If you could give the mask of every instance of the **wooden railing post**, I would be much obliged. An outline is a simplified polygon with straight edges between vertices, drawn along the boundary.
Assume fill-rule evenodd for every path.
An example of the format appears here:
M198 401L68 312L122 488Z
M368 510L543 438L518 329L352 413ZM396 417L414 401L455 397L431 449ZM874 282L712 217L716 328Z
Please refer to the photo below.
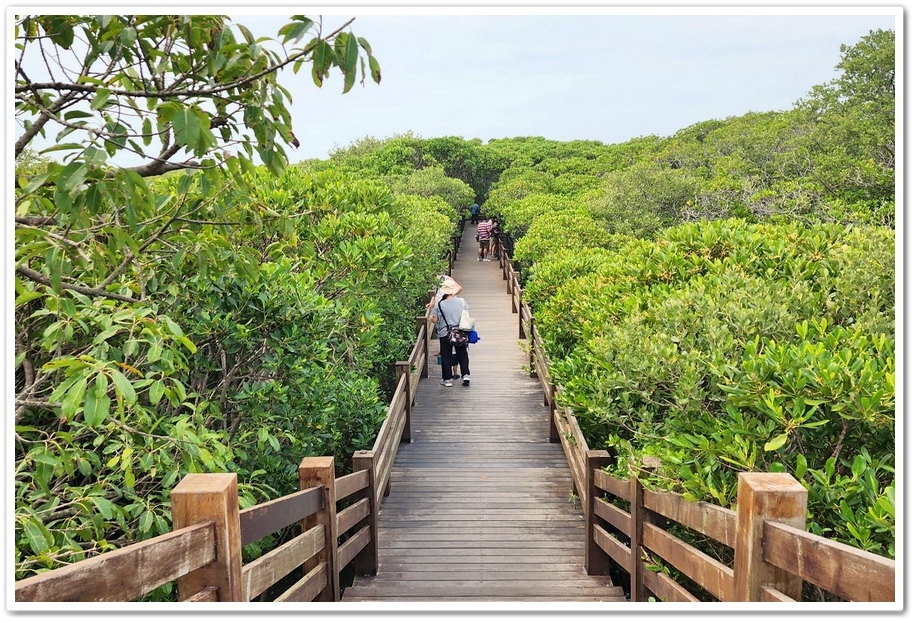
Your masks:
M411 442L411 409L414 399L411 394L410 363L405 361L399 361L394 364L395 382L395 387L399 382L402 375L405 377L405 390L406 394L405 401L405 422L401 438L402 442Z
M644 524L653 516L644 506L644 489L640 479L641 473L650 473L656 469L658 465L657 460L644 456L641 469L630 478L630 535L630 572L631 580L630 593L632 602L648 602L648 593L644 579L644 563L642 559Z
M595 471L608 466L611 462L610 454L604 450L594 450L588 449L586 456L586 494L582 499L583 512L586 520L585 525L586 532L585 547L585 568L588 575L609 575L609 559L607 555L596 542L594 538L594 528L596 524L594 509L594 500L601 493L595 485Z
M422 343L424 364L420 370L420 378L428 378L429 344L428 333L428 320L426 316L417 316L415 320L416 324L415 332Z
M533 315L528 320L529 350L529 377L534 378L538 376L536 363L534 323ZM530 308L529 313L530 315Z
M334 457L305 457L299 464L299 486L301 490L317 487L321 487L323 492L323 511L302 520L302 533L318 525L323 526L325 531L325 546L320 553L305 565L306 572L312 569L323 562L327 564L327 585L317 598L320 601L341 601L338 562L338 539L336 501Z
M737 500L737 529L735 550L733 594L731 601L740 602L761 601L761 586L767 585L775 588L793 599L800 601L802 597L802 579L766 563L763 558L763 520L776 521L803 530L805 526L807 495L807 490L788 473L740 473L738 477Z
M556 401L551 398L549 410L549 428L548 439L550 443L559 443L561 440L559 431L556 420L558 416L557 412ZM552 385L552 390L556 389Z
M172 517L174 529L181 529L209 519L215 522L216 540L216 561L206 566L186 574L178 579L179 600L186 600L205 591L215 591L217 601L244 601L242 578L241 531L240 527L237 476L233 473L218 474L187 474L171 493Z
M378 570L378 506L376 498L376 460L374 451L357 451L353 456L352 463L354 473L366 469L369 476L369 482L366 495L369 505L369 514L366 520L370 529L370 541L354 559L355 573L359 575L375 575Z

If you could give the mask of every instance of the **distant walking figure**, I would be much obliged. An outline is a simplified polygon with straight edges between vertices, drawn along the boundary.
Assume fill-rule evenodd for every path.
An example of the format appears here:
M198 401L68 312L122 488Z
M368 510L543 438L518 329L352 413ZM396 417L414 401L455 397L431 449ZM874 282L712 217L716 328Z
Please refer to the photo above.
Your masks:
M476 201L470 208L471 222L475 225L478 223L479 219L480 208Z
M431 317L435 324L436 333L440 343L441 369L441 385L448 387L452 387L452 368L456 361L459 366L464 386L468 386L470 382L468 347L467 340L462 344L453 344L449 339L449 329L458 327L461 320L462 310L470 308L464 298L456 297L457 289L456 284L445 282L439 287L444 296L436 305L434 312Z
M490 221L482 221L477 226L477 239L479 244L478 255L478 261L490 261L488 257L490 246Z

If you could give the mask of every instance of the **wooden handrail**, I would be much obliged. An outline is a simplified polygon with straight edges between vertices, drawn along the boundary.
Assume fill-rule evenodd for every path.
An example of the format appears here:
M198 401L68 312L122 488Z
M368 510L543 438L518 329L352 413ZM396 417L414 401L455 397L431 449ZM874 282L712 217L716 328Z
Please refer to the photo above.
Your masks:
M175 580L188 571L197 569L213 562L216 554L214 522L206 521L104 554L81 562L56 569L15 582L15 602L113 602L134 601L162 585ZM141 576L136 572L141 569L145 572Z

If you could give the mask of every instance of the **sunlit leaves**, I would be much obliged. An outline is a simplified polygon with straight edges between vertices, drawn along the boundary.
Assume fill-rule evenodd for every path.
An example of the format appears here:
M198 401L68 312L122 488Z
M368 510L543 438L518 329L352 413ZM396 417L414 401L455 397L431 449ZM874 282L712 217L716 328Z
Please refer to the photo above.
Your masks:
M278 32L283 43L296 42L300 40L311 28L314 23L312 20L304 16L293 16L293 21L281 27Z
M159 113L162 119L172 124L175 134L175 138L178 143L185 146L196 155L202 155L215 145L215 140L210 130L210 123L209 116L201 111L173 102L168 102L159 107Z
M331 45L324 40L316 38L313 42L314 47L313 56L312 77L316 86L322 86L324 81L330 73L330 69L335 59L335 55L334 50Z

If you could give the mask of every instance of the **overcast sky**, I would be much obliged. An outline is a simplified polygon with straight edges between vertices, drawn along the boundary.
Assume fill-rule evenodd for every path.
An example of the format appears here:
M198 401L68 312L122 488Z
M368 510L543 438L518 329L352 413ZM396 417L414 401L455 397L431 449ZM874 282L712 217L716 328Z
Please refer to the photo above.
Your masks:
M854 45L872 29L895 29L903 10L898 7L830 8L743 7L671 8L579 8L575 15L569 7L486 8L376 7L336 7L322 14L326 32L355 16L351 31L368 39L381 66L381 84L367 82L342 95L342 80L336 75L319 90L305 71L295 76L289 71L281 80L293 93L292 119L301 148L288 152L292 161L327 157L329 151L368 136L381 139L408 132L424 138L455 136L486 141L497 137L538 136L562 141L583 139L615 144L644 135L669 136L695 123L753 112L788 110L812 88L836 77L841 45ZM219 9L258 34L273 36L294 10L319 15L313 8L247 10L240 7Z

